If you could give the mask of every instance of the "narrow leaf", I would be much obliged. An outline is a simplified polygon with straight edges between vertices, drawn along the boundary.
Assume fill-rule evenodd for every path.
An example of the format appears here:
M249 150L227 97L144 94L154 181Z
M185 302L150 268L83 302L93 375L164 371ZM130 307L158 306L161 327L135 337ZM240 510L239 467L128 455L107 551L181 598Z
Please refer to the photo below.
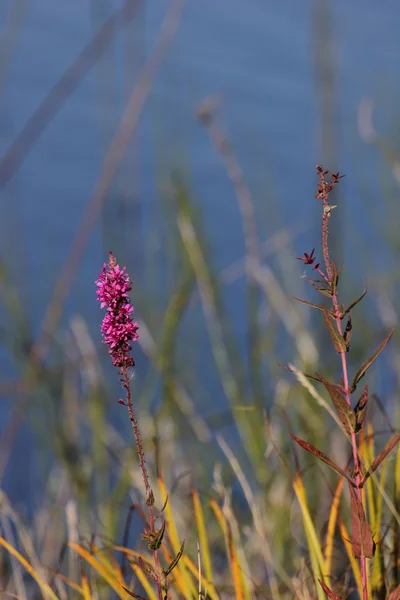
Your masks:
M366 360L354 376L350 390L350 394L354 392L356 388L358 383L365 374L368 369L376 359L387 344L390 340L393 334L395 329L392 329L375 351L370 358Z
M333 461L319 450L311 444L305 441L290 433L291 437L305 450L309 452L324 462L340 475L346 478L352 486L356 485L350 477L346 473L346 472Z
M330 589L322 580L318 579L319 582L322 588L327 596L330 600L344 600L344 597L337 594L330 590Z
M2 537L0 535L0 545L6 549L12 556L16 558L34 580L36 581L40 588L44 597L51 600L58 600L56 595L48 584L41 576L31 564L12 546Z
M332 272L331 291L332 295L336 294L338 284L339 280L339 276L343 265L342 265L339 270L334 260L332 260L331 263L332 268Z
M200 546L202 561L204 563L204 567L206 578L210 583L213 580L212 563L206 525L205 520L204 513L197 490L193 489L192 493L194 512Z
M93 600L93 598L91 594L88 579L85 572L83 570L82 573L81 577L82 583L82 591L84 600Z
M128 594L130 596L137 599L138 600L147 600L142 596L140 596L140 595L130 591L129 589L123 586L123 588Z
M318 279L306 277L303 278L303 279L312 283L313 284L322 284L326 286L328 285L327 281L324 279Z
M349 485L351 503L352 525L352 547L355 558L359 558L362 556L369 558L373 558L375 547L370 528L365 516L364 508L357 496L356 492L353 487Z
M400 440L400 434L397 434L389 441L384 449L375 459L364 476L362 480L359 485L360 489L363 486L372 473L376 471L376 470L385 459L393 450L396 447Z
M181 545L177 530L176 521L172 512L172 508L171 503L167 502L165 506L165 519L168 524L168 536L175 554L176 556L180 551ZM182 576L185 588L187 591L188 595L196 595L196 590L193 582L187 570L184 562L182 561L179 566L179 570ZM161 476L158 480L161 498L165 501L168 495L166 485Z
M185 540L182 543L179 551L166 570L164 570L164 576L167 577L177 565L179 561L182 556L184 550Z
M367 288L366 287L362 295L349 305L349 306L344 312L342 309L341 314L341 319L342 319L364 298L367 292Z
M321 286L314 284L312 284L315 290L330 298L332 297L332 293L330 288L325 286Z
M338 482L332 502L329 517L325 542L325 552L324 575L329 578L331 574L333 555L335 531L338 517L340 501L342 494L344 479L340 478Z
M311 379L315 381L321 382L321 379L319 375L314 376L310 374L304 373L306 372L301 372L306 378ZM291 367L277 363L279 367L280 367L285 370L289 371L293 373L295 372Z
M69 542L68 545L78 553L97 573L103 577L103 578L119 597L122 600L126 600L127 594L122 592L120 582L116 574L110 572L106 566L101 563L98 559L82 546L78 544L73 542Z
M321 380L328 392L338 416L344 427L346 432L350 435L355 431L356 427L356 418L355 413L342 394L339 390L338 387L328 382L328 381L321 377Z
M297 301L312 307L321 311L323 311L323 306L321 305L316 304L300 298L292 296L293 299ZM331 312L330 314L333 316Z
M347 554L349 565L349 569L352 574L356 583L360 600L363 596L363 588L360 565L358 560L354 557L353 553L350 539L350 535L343 521L339 518L338 522L341 536Z
M329 313L325 306L323 308L323 313L325 322L327 326L334 346L337 352L342 353L346 351L346 343L342 336L339 333L335 327L333 322L329 315Z

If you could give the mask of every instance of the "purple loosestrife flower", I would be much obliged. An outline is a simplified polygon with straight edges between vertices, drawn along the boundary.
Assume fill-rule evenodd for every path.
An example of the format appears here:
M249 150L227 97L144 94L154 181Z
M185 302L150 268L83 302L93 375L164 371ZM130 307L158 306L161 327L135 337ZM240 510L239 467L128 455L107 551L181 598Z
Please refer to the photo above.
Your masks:
M114 367L134 367L134 360L130 355L131 347L130 342L138 340L138 325L131 319L134 308L130 303L128 294L132 289L132 284L126 272L126 267L120 268L112 252L110 252L108 267L105 263L96 281L97 289L97 298L101 304L101 308L108 307L101 328L104 343L109 346L109 351Z

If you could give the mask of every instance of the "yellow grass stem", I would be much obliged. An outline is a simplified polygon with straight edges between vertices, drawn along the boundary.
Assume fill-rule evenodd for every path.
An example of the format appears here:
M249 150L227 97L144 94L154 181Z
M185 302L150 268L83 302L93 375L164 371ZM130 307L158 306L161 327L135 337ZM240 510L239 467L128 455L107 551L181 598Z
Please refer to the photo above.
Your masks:
M309 511L305 488L300 473L297 473L295 478L292 483L297 498L301 508L303 523L307 539L310 554L310 558L317 592L319 600L326 600L325 595L317 579L324 579L324 559L321 546Z
M356 558L354 557L351 540L351 537L344 523L339 519L339 527L342 538L349 560L357 587L360 599L363 597L363 588L360 567Z
M233 583L234 587L236 600L245 600L248 596L248 590L245 589L246 585L241 566L239 562L238 555L233 543L229 524L223 514L221 509L215 500L211 500L210 505L215 515L220 527L224 534L225 542L229 557Z
M174 552L176 557L181 548L181 542L178 535L176 524L174 519L170 502L167 501L168 497L166 485L162 477L158 477L158 483L160 491L161 499L163 506L165 503L165 509L164 509L167 525L166 530ZM197 597L198 593L195 585L183 561L179 561L178 565L180 573L184 582L186 593L190 595L188 597Z
M114 572L110 572L110 568L109 565L105 564L83 547L78 544L73 542L69 542L69 546L77 552L109 585L115 592L121 600L130 600L131 597L123 589L121 583L120 575Z
M343 488L344 480L345 479L341 478L338 483L335 492L332 503L329 517L326 541L325 554L324 574L328 578L330 577L331 573L333 550L334 542L334 537L338 516L339 506Z
M195 517L200 547L201 558L204 565L204 569L206 578L209 582L213 581L212 565L208 540L207 532L205 524L204 514L200 499L197 490L193 489L192 492L192 497Z
M82 573L82 588L83 596L84 600L93 600L91 593L89 584L88 579L85 573L83 571Z
M59 600L58 598L46 581L44 581L40 575L22 555L2 537L0 535L0 545L4 547L12 556L16 558L29 574L37 583L41 590L45 599L55 600Z
M143 571L140 566L132 561L129 561L132 569L139 581L145 591L148 600L158 600L158 596L154 590L148 579Z

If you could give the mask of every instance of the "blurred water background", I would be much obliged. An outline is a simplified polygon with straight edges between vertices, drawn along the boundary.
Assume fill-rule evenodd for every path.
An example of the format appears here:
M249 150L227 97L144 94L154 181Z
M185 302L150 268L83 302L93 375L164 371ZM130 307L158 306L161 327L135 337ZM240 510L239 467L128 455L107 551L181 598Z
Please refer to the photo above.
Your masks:
M168 298L179 276L180 263L166 260L175 247L170 232L175 206L170 193L172 173L183 183L200 218L216 273L243 259L245 251L241 217L235 193L220 156L195 114L200 104L209 96L219 95L218 123L233 146L253 198L262 242L285 229L291 241L265 259L272 268L282 272L288 291L295 293L302 284L300 264L290 260L319 242L319 213L315 201L315 163L323 162L328 168L347 173L340 189L341 210L335 221L335 252L348 258L350 289L362 290L365 278L386 286L389 297L395 291L398 250L399 104L400 9L397 2L296 1L190 0L186 5L176 33L153 82L138 125L109 191L101 214L85 242L55 340L63 348L73 318L82 317L104 359L97 328L101 317L95 298L94 281L111 248L121 263L127 264L135 285L137 316L146 319L156 340ZM26 313L26 347L38 335L45 311L102 168L107 149L120 122L122 110L153 49L168 5L164 0L130 1L135 11L130 21L122 14L111 29L111 38L72 92L59 103L53 117L40 123L30 142L23 129L59 79L123 2L108 0L53 2L46 0L3 0L0 5L0 107L1 257L4 270L15 285ZM45 467L38 468L38 448L48 441L36 433L47 409L39 390L29 403L34 420L26 419L13 440L3 485L13 501L30 503L39 496ZM197 301L184 325L182 359L191 361L196 408L201 415L225 414L219 381L214 369L201 307ZM3 301L0 425L5 446L17 396L12 383L22 372L9 341L14 339L8 310ZM236 279L224 287L225 302L241 349L246 354L248 329L243 264ZM138 347L137 387L156 412L161 390L149 378L150 368ZM287 341L281 344L281 361L293 359L293 349ZM382 313L397 321L389 302ZM268 302L260 312L269 319ZM268 373L266 389L275 387Z

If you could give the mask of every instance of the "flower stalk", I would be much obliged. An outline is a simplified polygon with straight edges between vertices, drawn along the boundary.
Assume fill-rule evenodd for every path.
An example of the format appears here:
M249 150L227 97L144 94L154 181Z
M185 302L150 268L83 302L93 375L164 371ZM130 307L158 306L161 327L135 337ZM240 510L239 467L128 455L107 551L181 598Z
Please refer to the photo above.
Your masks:
M391 338L393 331L389 333L371 357L367 359L357 371L350 384L347 358L353 326L350 312L365 296L367 290L346 309L339 302L337 290L341 271L330 256L328 240L329 232L329 220L336 206L329 203L329 195L342 177L339 173L332 173L329 181L327 177L328 173L320 164L316 168L319 181L316 198L322 201L322 242L323 266L316 262L315 249L309 254L305 252L303 256L298 258L319 274L319 279L308 278L315 290L331 299L332 308L306 301L301 301L322 312L335 349L341 356L342 379L337 383L331 383L319 374L312 378L322 383L328 392L337 414L338 418L351 443L353 463L353 471L349 475L328 457L324 456L317 448L293 435L292 438L304 449L326 462L337 472L348 480L350 493L352 521L352 547L355 558L360 558L362 585L362 599L368 600L368 584L367 559L374 556L376 546L366 517L362 489L370 473L366 473L359 455L357 437L364 425L365 413L368 402L368 386L366 385L356 405L352 407L351 396L355 391L360 380ZM375 462L372 470L376 469L389 453L391 447L390 442ZM342 321L347 314L347 323L343 329ZM400 437L392 442L394 446L400 441ZM326 583L320 582L326 594Z
M133 368L135 363L131 353L131 342L138 340L138 324L132 320L133 307L130 303L129 293L132 289L132 284L126 272L126 268L120 268L112 252L110 252L108 265L104 264L96 282L97 288L97 298L103 308L107 309L101 327L104 343L108 345L112 364L119 369L120 380L125 392L125 400L119 399L119 403L127 407L136 443L140 467L144 484L149 515L149 532L146 528L143 537L148 541L149 549L153 553L154 569L151 574L156 583L159 600L163 600L163 593L161 579L161 572L158 551L161 543L164 524L158 532L156 528L156 518L154 512L154 497L148 474L140 431L133 406L129 373L129 369Z
M317 171L320 181L318 188L317 198L322 200L323 205L322 228L322 247L326 272L327 273L326 280L331 282L335 276L329 254L328 237L328 224L331 213L334 207L329 204L329 195L340 179L340 173L332 174L331 183L326 180L327 171L323 170L322 166L317 166ZM359 487L362 477L360 470L356 433L352 430L350 434L352 449L355 479L357 485L356 492L359 502L363 505L362 489ZM343 388L346 401L351 409L350 387L349 382L347 359L347 349L345 348L340 351L342 367L343 381ZM340 336L343 337L342 323L336 284L332 286L332 300L337 330ZM361 558L360 556L363 593L363 600L368 600L367 568L366 563L366 557L361 544Z

